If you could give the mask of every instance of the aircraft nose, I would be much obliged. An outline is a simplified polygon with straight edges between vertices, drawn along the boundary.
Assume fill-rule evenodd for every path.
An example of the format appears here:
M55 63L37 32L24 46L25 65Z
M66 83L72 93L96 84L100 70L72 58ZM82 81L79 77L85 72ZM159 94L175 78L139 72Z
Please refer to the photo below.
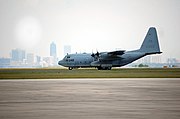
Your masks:
M61 59L58 63L59 65L63 65L63 61Z

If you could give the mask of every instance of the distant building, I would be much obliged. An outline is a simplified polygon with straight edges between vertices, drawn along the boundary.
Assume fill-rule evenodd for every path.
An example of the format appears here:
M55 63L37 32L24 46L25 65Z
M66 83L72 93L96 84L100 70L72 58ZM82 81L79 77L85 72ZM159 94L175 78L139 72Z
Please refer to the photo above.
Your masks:
M32 53L28 53L27 56L27 64L29 65L33 65L34 63L34 54Z
M142 59L144 60L143 63L147 64L151 63L151 56L146 56Z
M36 56L36 63L39 64L40 64L41 60L41 57L40 56Z
M69 45L65 45L64 48L64 55L70 54L71 52L71 46Z
M155 55L157 56L153 55L155 56L151 56L151 63L162 63L161 59L162 59L161 55Z
M177 62L176 58L168 58L167 61L168 64L173 64L177 63Z
M12 61L21 62L23 62L23 59L25 59L25 50L18 49L14 49L13 51L12 49L11 56Z
M6 67L10 66L10 58L0 58L0 67Z
M167 61L167 65L168 63L169 67L173 67L177 65L178 63L176 58L168 58Z
M54 63L54 59L51 55L50 57L43 57L43 67L54 66L55 64Z
M57 58L56 45L53 41L50 45L50 56L52 60L52 63L49 64L52 66L58 65L57 64Z
M50 56L52 56L56 58L57 57L56 50L56 45L53 41L50 45Z
M138 64L147 64L151 63L151 56L146 56L138 60L137 61Z

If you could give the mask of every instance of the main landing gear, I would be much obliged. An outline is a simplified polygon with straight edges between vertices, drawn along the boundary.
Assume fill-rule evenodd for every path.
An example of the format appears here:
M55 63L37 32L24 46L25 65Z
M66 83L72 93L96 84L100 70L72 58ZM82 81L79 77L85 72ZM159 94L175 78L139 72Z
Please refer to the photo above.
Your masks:
M112 67L97 67L98 70L111 70Z

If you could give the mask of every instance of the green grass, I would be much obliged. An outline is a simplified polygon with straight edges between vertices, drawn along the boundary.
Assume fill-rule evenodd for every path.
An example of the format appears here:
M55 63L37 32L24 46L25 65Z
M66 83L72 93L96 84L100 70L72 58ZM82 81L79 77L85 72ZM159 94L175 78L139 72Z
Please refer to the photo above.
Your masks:
M31 68L27 69L0 69L0 79L54 79L73 78L180 78L180 68L121 68L109 70L105 70L87 69L75 69L71 70L55 68Z

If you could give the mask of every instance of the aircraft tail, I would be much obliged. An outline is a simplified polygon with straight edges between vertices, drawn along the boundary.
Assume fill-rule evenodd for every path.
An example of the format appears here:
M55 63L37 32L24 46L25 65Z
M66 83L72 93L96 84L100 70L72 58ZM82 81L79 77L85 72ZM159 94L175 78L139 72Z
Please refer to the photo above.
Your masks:
M151 54L159 54L163 52L160 52L160 49L156 30L154 27L150 27L142 44L139 50L140 52L144 52L146 55Z

